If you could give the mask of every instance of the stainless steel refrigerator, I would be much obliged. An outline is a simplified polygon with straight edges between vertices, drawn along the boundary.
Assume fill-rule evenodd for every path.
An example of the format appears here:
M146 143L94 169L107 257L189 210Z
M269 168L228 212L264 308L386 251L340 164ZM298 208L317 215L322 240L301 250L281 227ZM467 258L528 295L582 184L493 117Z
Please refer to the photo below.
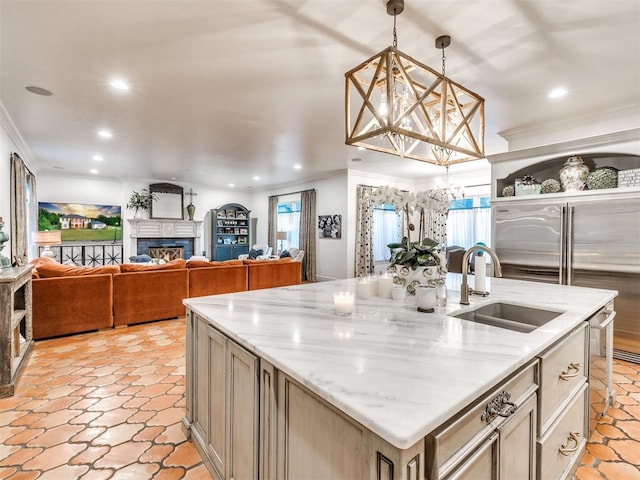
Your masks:
M540 195L495 201L493 205L494 233L494 246L502 265L503 275L508 278L617 290L620 294L615 298L614 356L640 363L640 196L638 192L624 192L620 188L620 192L599 194L592 192L582 197L566 194L554 195L552 202Z

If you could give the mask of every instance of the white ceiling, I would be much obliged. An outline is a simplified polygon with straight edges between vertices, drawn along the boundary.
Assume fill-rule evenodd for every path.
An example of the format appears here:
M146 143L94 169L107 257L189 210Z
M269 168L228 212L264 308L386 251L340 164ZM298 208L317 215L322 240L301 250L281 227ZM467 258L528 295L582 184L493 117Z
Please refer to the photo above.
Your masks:
M83 175L95 167L103 176L203 184L225 188L230 181L240 188L280 184L320 177L345 168L412 178L428 177L444 169L423 163L356 149L344 144L344 73L391 44L392 18L386 14L383 0L238 0L234 1L158 0L0 0L0 98L33 154L38 170ZM437 35L450 34L453 42L447 50L446 75L486 98L486 154L507 150L498 132L539 126L544 124L640 104L640 0L406 0L405 12L398 17L398 49L439 70L442 53L433 45ZM107 83L114 75L128 79L132 89L127 93L115 92ZM560 100L548 100L545 94L555 86L565 86L570 93ZM53 91L49 97L35 95L23 89L30 84ZM452 167L452 174L487 164L484 160ZM115 136L108 142L97 137L98 128L110 128ZM103 154L104 162L91 160L95 153Z

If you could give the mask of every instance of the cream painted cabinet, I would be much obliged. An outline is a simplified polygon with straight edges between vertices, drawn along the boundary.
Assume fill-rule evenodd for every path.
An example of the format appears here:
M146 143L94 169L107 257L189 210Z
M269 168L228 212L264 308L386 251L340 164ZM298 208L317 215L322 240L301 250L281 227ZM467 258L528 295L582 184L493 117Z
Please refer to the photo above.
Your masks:
M472 405L470 409L442 428L427 436L426 455L427 465L426 478L430 480L514 480L535 480L536 463L537 362L532 362Z
M539 410L537 453L539 467L538 472L538 480L562 480L571 477L581 458L586 446L588 434L588 362L589 356L588 333L588 324L586 322L540 356L541 373L540 377Z
M188 388L193 391L187 398L187 419L190 419L190 433L197 439L195 443L210 471L219 480L258 479L258 473L258 358L226 337L192 312L188 317L187 337L194 342L195 349L187 358L187 367L193 376L193 382Z

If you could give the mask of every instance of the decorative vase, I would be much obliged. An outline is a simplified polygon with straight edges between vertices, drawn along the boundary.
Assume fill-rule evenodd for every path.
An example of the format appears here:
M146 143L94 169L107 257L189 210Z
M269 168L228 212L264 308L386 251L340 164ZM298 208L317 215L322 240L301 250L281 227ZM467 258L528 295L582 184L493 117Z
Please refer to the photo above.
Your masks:
M142 217L142 209L139 209L139 208L135 210L134 214L134 218L137 219L141 219Z
M4 247L4 243L9 240L9 236L3 231L4 223L3 224L0 218L0 267L9 267L10 263L9 258L2 255L2 251Z
M194 219L195 207L191 202L186 208L188 215L188 219L189 221L193 221Z
M446 277L447 269L442 266L431 266L419 267L415 270L409 267L399 265L395 265L395 271L396 275L394 281L395 284L406 287L407 293L414 296L416 292L416 286L421 285L435 286Z
M570 156L559 173L560 180L564 191L580 191L584 189L589 171L589 167L585 165L581 157L577 156Z
M618 169L608 166L597 168L589 174L586 181L587 187L591 190L613 188L618 188Z

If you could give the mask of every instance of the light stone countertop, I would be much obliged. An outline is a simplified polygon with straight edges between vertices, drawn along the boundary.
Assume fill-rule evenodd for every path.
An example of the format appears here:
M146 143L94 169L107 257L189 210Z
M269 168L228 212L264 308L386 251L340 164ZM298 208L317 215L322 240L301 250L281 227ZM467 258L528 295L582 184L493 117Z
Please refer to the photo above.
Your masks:
M373 297L367 300L356 300L351 316L336 316L333 307L332 292L344 290L356 291L357 278L222 295L185 299L184 304L241 345L263 358L390 443L401 449L408 448L518 368L566 334L614 298L616 291L528 282L487 277L488 297L470 296L471 306L459 305L461 274L450 274L447 279L448 304L430 314L417 312L414 296L402 302ZM529 333L521 333L462 320L446 315L497 300L565 312L545 325Z

